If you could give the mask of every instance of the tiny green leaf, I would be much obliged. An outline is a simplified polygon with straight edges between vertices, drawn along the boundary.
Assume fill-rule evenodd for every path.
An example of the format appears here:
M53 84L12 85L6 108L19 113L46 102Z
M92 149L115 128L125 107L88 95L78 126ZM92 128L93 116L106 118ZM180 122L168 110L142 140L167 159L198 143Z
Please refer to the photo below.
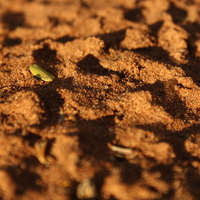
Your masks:
M54 76L39 66L35 64L31 65L29 67L30 72L35 76L43 80L44 81L52 81L56 78Z

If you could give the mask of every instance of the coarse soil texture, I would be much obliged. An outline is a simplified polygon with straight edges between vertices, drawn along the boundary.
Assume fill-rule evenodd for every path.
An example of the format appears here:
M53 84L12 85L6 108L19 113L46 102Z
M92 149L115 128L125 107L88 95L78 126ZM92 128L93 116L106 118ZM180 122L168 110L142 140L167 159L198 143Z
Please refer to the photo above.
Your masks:
M79 200L84 199L103 200L200 200L200 36L200 0L0 0L0 200ZM56 78L51 82L46 82L32 75L28 66L37 64Z

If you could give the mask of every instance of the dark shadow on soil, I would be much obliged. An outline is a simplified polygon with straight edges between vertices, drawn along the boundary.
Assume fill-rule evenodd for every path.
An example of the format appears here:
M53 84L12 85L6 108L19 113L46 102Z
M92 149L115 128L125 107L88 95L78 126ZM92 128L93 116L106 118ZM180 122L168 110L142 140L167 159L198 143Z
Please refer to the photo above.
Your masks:
M95 55L89 54L86 56L81 60L77 63L78 71L85 75L88 74L95 74L99 76L108 76L115 75L119 76L120 79L124 78L125 76L123 72L120 72L104 68L99 62L99 59L94 56Z
M161 174L160 178L166 182L171 185L173 183L174 177L174 171L172 170L173 168L173 164L168 164L166 165L162 164L158 164L158 165L151 167L149 171L151 173L158 172L162 173Z
M130 10L126 10L124 13L124 18L131 21L136 22L143 22L144 20L144 18L142 14L142 9L144 8L139 7L141 8L135 8Z
M60 116L59 112L60 108L64 104L64 100L61 96L56 90L55 83L54 85L50 83L48 85L35 88L33 89L32 87L31 91L33 91L37 94L40 99L41 103L41 107L45 110L44 116L44 120L40 125L36 125L38 128L38 126L41 128L47 126L51 125L50 124L54 125L58 123L58 120ZM45 87L47 92L45 92L44 93ZM28 90L30 90L29 88Z
M52 27L56 27L59 23L59 19L55 17L48 17L49 20L52 25Z
M10 47L18 45L22 43L22 40L19 38L12 38L6 37L3 43L3 46L6 47Z
M117 200L117 198L115 198L112 194L108 200Z
M144 91L148 91L151 93L152 97L152 105L158 105L163 107L165 111L169 114L175 119L180 119L185 120L189 118L191 119L198 120L199 116L198 116L191 111L193 110L188 109L185 104L180 98L175 89L175 86L179 86L179 85L175 79L174 79L169 80L164 82L160 81L156 81L155 83L151 84L144 84L133 90L133 92Z
M77 116L77 126L79 130L78 134L79 138L79 142L80 148L84 153L83 154L84 157L87 156L95 158L95 159L98 158L98 160L109 160L109 157L107 143L111 141L114 137L114 133L108 130L114 127L114 116L110 115L112 116L108 116L100 118L96 120L85 120ZM97 147L96 143L97 144L99 145Z
M58 120L54 120L59 118L59 109L63 104L64 103L63 99L59 93L55 90L57 89L56 84L58 84L58 83L55 79L55 81L46 85L41 86L34 88L31 89L32 90L37 94L41 101L41 106L42 104L45 111L45 115L46 119L43 124L47 124L50 120L52 124L56 124ZM57 57L57 52L54 50L50 49L50 48L48 44L44 44L43 48L34 51L33 54L34 59L36 63L37 64L49 72L55 75L56 75L56 72L55 68L51 68L48 66L55 66L55 65L60 63L61 62ZM25 89L30 90L29 87ZM45 87L46 89L47 92L45 92Z
M90 6L86 1L82 0L80 0L81 6L81 7L89 9L90 7Z
M45 0L41 1L41 4L48 5L52 4L51 3L51 1Z
M185 174L187 182L186 183L187 187L190 191L194 198L194 199L198 199L200 194L199 188L200 178L198 171L192 164L192 161L200 161L199 157L193 156L185 149L185 142L191 135L195 135L200 132L199 131L200 125L193 125L180 131L175 132L167 131L167 129L164 124L158 123L156 124L139 125L136 127L146 130L154 132L155 136L159 137L159 142L165 142L172 146L175 154L174 162L170 165L157 165L151 169L153 172L158 171L162 174L161 178L168 183L171 183L176 173L173 169L174 166L179 166Z
M108 53L108 50L111 48L115 49L119 49L120 48L120 44L122 40L123 41L125 37L125 35L127 28L130 28L128 27L125 29L121 30L111 33L99 35L94 36L104 41L105 44L104 51Z
M130 162L126 160L123 160L125 161L119 164L115 164L114 162L114 167L118 167L121 171L120 178L122 182L128 185L132 185L133 184L141 178L142 172L142 167L140 165L128 163Z
M41 185L37 184L37 181L42 181L39 175L33 172L32 171L30 168L35 167L37 166L38 162L36 158L34 157L26 157L20 162L23 163L27 166L25 167L27 168L23 169L19 166L10 166L6 167L5 171L8 172L8 173L16 185L16 191L15 191L17 195L23 195L27 189L28 190L41 191L45 189Z
M23 27L25 24L25 17L23 13L21 12L16 12L16 13L11 11L7 11L2 15L1 19L4 25L4 28L6 28L10 30L11 31L15 30L18 27Z
M150 31L151 29L150 35L154 37L158 43L158 33L164 22L165 21L159 21L151 25L149 25Z
M66 42L75 40L76 38L68 36L64 36L57 38L55 41L65 44Z
M188 63L186 64L178 64L172 60L174 59L169 56L169 52L165 51L162 47L149 47L145 48L140 48L132 50L134 52L146 57L147 58L154 61L160 62L164 64L168 64L165 66L170 69L170 68L175 67L179 67L183 69L186 75L186 77L191 77L195 83L199 86L200 86L200 79L198 75L200 72L199 61L200 63L200 57L197 57L193 55L195 54L190 55L188 59ZM125 48L124 50L126 50Z
M79 72L80 72L85 75L88 74L95 74L101 76L108 76L112 73L107 69L103 68L103 67L99 62L99 61L96 57L91 54L89 54L86 56L81 60L77 63L77 65Z
M140 54L151 60L158 61L163 63L170 64L174 66L176 66L176 65L172 60L169 55L169 52L168 52L161 47L145 47L143 48L139 48L131 50L136 53ZM126 50L125 48L124 50Z
M30 133L30 132L23 137L24 141L28 141L28 142L31 147L35 147L34 146L37 141L41 139L41 136L36 134Z
M200 80L198 74L200 73L200 69L199 65L200 61L200 56L195 55L196 51L196 47L195 43L198 38L197 36L200 31L200 26L197 22L192 22L192 19L187 18L187 11L181 8L180 8L172 2L171 1L170 6L166 12L171 15L174 23L186 30L189 34L187 41L189 54L188 55L188 61L190 61L186 64L178 64L172 60L174 59L170 57L169 52L165 51L162 47L153 47L137 49L133 49L132 52L133 51L142 55L143 55L152 60L160 62L174 66L177 66L183 69L188 77L191 77L198 86L200 86ZM136 4L134 9L130 9L122 8L124 11L124 18L131 21L136 22L141 22L145 23L146 20L142 14L142 10L145 9L140 5L140 1L136 1L135 5ZM157 41L157 34L162 25L162 21L149 26L150 30L151 30L153 35L156 39ZM190 5L195 3L193 2L195 1L187 1L186 4Z
M65 36L59 37L53 40L51 40L53 39L49 37L41 38L41 39L36 41L35 44L40 44L44 42L46 41L44 40L50 40L61 43L65 44L66 43L70 41L72 41L76 39L77 38L73 37L67 35ZM46 44L47 46L49 45L47 44Z
M196 47L195 43L198 39L198 37L197 36L200 31L200 26L197 22L193 22L192 19L187 18L187 12L181 8L178 7L174 4L172 2L167 12L171 15L174 22L176 24L186 30L189 34L187 41L189 54L188 57L188 61L189 59L188 65L185 65L181 66L184 71L186 72L186 76L187 76L191 77L198 86L200 86L200 81L199 76L196 75L200 73L199 61L200 63L200 57L195 55L197 50ZM189 4L193 4L195 2L191 1L186 2Z
M95 173L93 178L92 179L93 182L96 187L96 190L97 194L95 198L92 198L96 200L100 200L104 197L101 196L101 189L104 183L105 179L105 177L109 176L110 174L110 173L106 168L102 168L101 170ZM78 198L77 200L79 200Z
M61 61L57 58L57 54L56 50L52 50L49 46L48 44L44 44L42 48L40 49L34 50L33 53L34 60L35 60L37 64L42 66L43 65L55 65L61 63Z
M140 2L142 2L140 0L136 0L135 4L133 9L130 9L122 8L124 11L124 18L130 21L137 22L143 22L144 24L145 20L145 19L142 13L144 8L141 4L140 6Z
M189 61L191 61L187 64L177 64L174 60L170 55L168 51L165 50L161 47L156 46L150 47L139 48L130 50L128 49L121 49L120 44L123 40L124 40L126 31L129 27L126 27L128 28L122 30L111 33L100 35L96 35L96 38L97 37L104 41L105 45L104 50L107 54L108 53L110 48L111 48L124 51L132 51L151 60L163 63L163 64L167 64L166 66L167 68L169 64L171 68L172 67L177 67L177 66L181 68L186 72L186 76L188 76L198 83L197 77L194 77L194 74L196 74L200 71L199 69L198 72L194 73L194 71L197 67L197 63L195 63L195 66L193 66L194 62L193 60L194 58L193 56ZM162 26L163 25L163 21L161 21L156 23L149 26L150 30L151 30L150 35L151 35L156 39L154 40L158 40L158 35L157 35L159 30ZM195 58L199 63L200 62L200 58ZM84 62L89 62L89 60L87 57L88 61L85 60ZM82 61L80 65L83 65ZM200 30L200 25L199 27L199 32ZM101 70L100 67L99 70Z
M120 178L122 182L126 184L131 185L140 179L142 170L141 166L134 164L129 163L129 161L124 158L121 160L116 159L112 159L112 155L109 150L107 146L108 142L112 142L115 136L114 128L115 124L114 119L115 115L112 115L100 118L96 120L85 120L81 118L77 115L77 121L76 123L79 130L76 134L78 135L79 139L79 147L82 153L78 165L81 169L82 164L85 160L90 161L94 168L101 166L101 171L97 172L94 177L94 180L100 195L100 190L106 178L110 173L106 168L105 163L112 163L113 167L120 169ZM99 196L97 199L101 199Z
M187 16L187 12L184 10L175 6L175 4L171 2L170 5L170 6L166 12L170 14L173 18L174 23L179 24L179 23L184 21L185 20Z

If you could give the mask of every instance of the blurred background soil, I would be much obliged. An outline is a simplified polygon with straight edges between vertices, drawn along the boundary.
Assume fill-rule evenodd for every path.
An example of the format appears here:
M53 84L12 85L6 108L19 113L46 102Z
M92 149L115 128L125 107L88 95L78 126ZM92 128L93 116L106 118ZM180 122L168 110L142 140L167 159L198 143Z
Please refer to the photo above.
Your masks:
M200 198L200 63L200 0L13 0L0 0L0 200L7 200L76 200L80 199L109 200L195 200ZM30 73L29 68L31 64L38 64L57 78L52 82L45 82L36 78Z

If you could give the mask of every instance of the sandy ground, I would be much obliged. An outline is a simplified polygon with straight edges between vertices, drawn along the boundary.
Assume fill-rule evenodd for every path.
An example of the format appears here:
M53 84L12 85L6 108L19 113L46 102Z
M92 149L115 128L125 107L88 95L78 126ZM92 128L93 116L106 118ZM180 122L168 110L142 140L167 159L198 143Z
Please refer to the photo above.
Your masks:
M73 200L84 199L105 200L198 200L200 195L200 54L200 0L0 0L0 200ZM28 69L31 64L37 64L56 77L53 82L46 82L33 76Z

